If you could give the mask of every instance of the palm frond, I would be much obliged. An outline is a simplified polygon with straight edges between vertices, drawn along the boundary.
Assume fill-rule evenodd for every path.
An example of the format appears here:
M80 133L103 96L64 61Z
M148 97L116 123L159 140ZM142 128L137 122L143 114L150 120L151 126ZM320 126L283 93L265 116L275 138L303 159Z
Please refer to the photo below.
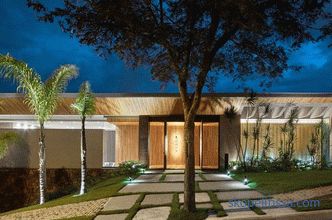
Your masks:
M81 84L80 90L78 96L75 101L71 106L73 110L82 116L85 116L94 114L95 110L95 100L91 90L91 86L90 86L89 82L85 82Z
M65 89L67 85L69 80L77 76L78 74L78 70L76 66L72 65L64 65L59 67L45 83L44 89L45 91L45 100L44 98L45 103L43 106L43 112L45 113L43 117L47 120L49 116L49 115L53 114L57 106L58 102L59 94L63 92Z
M40 76L31 68L25 63L21 61L17 60L9 55L0 55L0 76L6 78L13 79L18 85L17 90L26 94L24 102L28 105L31 111L38 115L39 115L40 111L39 107L42 100L43 87Z

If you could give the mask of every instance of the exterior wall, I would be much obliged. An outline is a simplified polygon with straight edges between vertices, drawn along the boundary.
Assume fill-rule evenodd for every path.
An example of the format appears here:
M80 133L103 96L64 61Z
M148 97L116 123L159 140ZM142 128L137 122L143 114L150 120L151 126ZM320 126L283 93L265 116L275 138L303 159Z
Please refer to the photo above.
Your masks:
M235 161L237 156L237 150L236 150L239 146L241 131L240 115L238 115L231 121L223 115L221 116L220 117L220 168L225 168L225 154L228 154L229 158L229 161Z
M115 161L117 164L128 160L139 160L139 128L138 123L134 122L136 123L131 123L119 124L116 126L115 149Z
M310 160L307 149L307 146L310 142L310 140L314 131L314 126L317 124L296 124L296 133L294 149L294 154L295 158L303 160ZM270 133L273 145L270 151L269 157L276 158L278 155L278 151L282 138L282 132L280 131L282 124L270 124ZM259 143L259 155L261 152L264 140L263 136L266 134L266 129L269 124L261 124L261 131ZM248 152L247 156L252 156L253 141L252 136L248 140ZM250 135L255 124L249 124L249 133ZM241 142L244 147L245 141L243 135L241 135L241 141ZM245 128L246 124L241 124L241 134Z
M51 130L45 129L46 141L46 164L47 168L80 168L80 130L62 130L54 129ZM18 142L9 147L8 153L0 162L0 167L7 167L38 168L39 160L38 154L39 150L38 142L39 134L39 129L33 130L1 130L0 132L11 131L18 133L20 138L19 138ZM103 130L87 130L87 164L88 168L102 168Z

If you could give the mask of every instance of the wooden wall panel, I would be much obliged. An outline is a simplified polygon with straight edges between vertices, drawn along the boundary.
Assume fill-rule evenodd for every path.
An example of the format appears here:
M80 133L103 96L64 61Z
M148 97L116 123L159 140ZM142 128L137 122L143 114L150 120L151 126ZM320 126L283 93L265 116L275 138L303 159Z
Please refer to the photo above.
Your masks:
M202 168L209 169L216 169L219 167L218 162L219 153L218 155L219 142L219 128L218 123L203 123L203 133L202 154Z
M171 122L167 123L167 144L168 142L167 149L167 168L175 169L176 168L184 168L185 164L185 155L183 146L184 142L184 127L184 123L180 122Z
M164 123L162 122L150 122L149 135L149 168L156 169L163 169L164 167Z
M117 124L116 129L116 142L115 146L116 158L115 157L116 163L120 163L124 161L131 160L139 160L138 153L138 123L132 123L130 124Z
M315 124L297 124L296 133L296 137L294 149L295 151L295 158L303 160L309 159L307 150L307 146L310 142L312 131L313 133ZM272 140L273 146L270 152L269 156L275 159L278 155L278 151L282 138L282 134L281 130L282 124L270 124L270 132ZM260 135L259 148L259 154L260 156L264 140L264 136L266 133L267 124L262 124ZM252 137L250 137L248 141L248 157L252 156L253 141ZM243 123L241 126L241 142L244 147L245 143L245 140L243 136L243 132L247 125ZM251 136L253 130L254 124L249 124L249 132Z
M200 168L200 123L196 123L195 126L194 144L195 154L195 167L196 169Z

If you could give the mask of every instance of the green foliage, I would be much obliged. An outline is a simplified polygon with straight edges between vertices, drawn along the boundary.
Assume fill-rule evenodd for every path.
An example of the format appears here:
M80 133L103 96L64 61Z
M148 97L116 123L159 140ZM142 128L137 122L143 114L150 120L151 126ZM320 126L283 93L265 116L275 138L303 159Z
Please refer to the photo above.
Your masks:
M36 115L39 122L43 123L49 119L55 110L56 108L59 96L59 93L63 92L69 80L77 76L78 69L73 65L64 65L55 70L49 79L44 83L43 83L39 74L37 73L25 63L21 61L17 60L9 55L0 55L0 76L7 78L12 79L18 83L18 87L17 90L25 94L25 98L24 102L28 105L31 111Z
M78 96L73 104L71 105L72 109L83 117L88 116L86 115L91 115L95 113L95 100L93 94L92 94L89 82L85 82L81 85L80 90Z
M287 122L279 129L282 133L282 138L280 142L280 148L277 150L279 151L278 162L281 164L280 168L285 171L290 170L294 164L294 157L293 159L294 153L294 146L296 138L296 127L299 109L296 107L291 109Z
M13 143L17 141L19 137L17 133L13 132L7 132L0 134L0 159L1 159L6 156L8 150L8 146Z
M129 161L125 161L119 164L119 167L121 174L125 175L129 177L132 177L137 174L142 170L140 169L145 169L146 167L147 166L143 164L138 161L130 160Z

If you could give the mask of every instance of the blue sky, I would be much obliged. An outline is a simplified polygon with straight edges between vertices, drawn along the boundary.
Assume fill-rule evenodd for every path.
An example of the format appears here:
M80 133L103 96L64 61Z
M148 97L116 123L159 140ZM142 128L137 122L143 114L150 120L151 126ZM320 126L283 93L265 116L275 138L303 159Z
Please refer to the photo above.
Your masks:
M134 70L126 67L124 63L115 56L111 56L106 60L98 56L92 48L81 44L74 38L70 38L68 34L62 32L57 24L42 23L38 21L32 9L27 8L25 4L25 0L0 0L0 53L9 53L13 56L26 62L35 69L42 75L43 79L47 78L52 71L62 64L74 64L78 66L80 70L80 74L78 78L71 81L67 90L69 92L77 92L79 86L83 81L89 80L95 93L146 93L169 92L178 92L175 85L170 84L162 91L159 82L152 80L149 71L143 68ZM303 66L301 71L284 73L283 77L277 80L273 83L271 88L266 89L267 92L332 92L332 48L327 47L328 42L322 42L315 44L306 44L299 50L293 53L290 58L289 63ZM216 92L242 92L244 85L233 82L229 79L223 77L219 79L215 89ZM10 82L1 80L0 83L0 92L16 92L15 86ZM245 86L249 86L258 91L262 90L257 86L259 82L253 81L247 81Z

